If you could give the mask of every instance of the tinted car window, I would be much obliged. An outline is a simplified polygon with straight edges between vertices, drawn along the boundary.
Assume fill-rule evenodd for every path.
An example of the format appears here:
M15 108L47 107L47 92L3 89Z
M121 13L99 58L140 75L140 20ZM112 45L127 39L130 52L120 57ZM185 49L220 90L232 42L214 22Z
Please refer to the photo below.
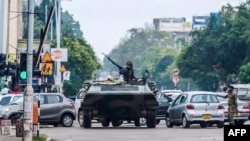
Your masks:
M61 102L61 100L60 96L56 95L47 95L47 98L48 104L59 103Z
M11 96L7 97L3 97L0 102L0 105L4 106L2 105L7 105L10 101L11 100Z
M180 103L184 103L186 100L187 99L187 95L183 95L182 97L181 95Z
M196 94L198 95L193 95L191 99L191 103L202 103L206 102L213 103L219 103L219 101L217 97L218 96L206 94Z
M44 95L40 95L40 104L44 104L45 102L45 100ZM39 96L34 96L34 102L36 102L37 103L39 99Z

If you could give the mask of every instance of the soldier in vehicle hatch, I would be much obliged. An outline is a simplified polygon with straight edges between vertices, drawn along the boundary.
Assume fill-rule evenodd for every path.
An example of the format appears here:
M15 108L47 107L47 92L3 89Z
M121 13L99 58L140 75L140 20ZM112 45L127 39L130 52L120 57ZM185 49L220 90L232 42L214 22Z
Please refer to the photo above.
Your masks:
M233 92L234 87L233 86L229 86L227 89L226 93L228 94L224 96L218 95L216 95L224 98L228 98L228 120L230 125L234 125L234 115L237 114L238 109L237 108L238 104L237 106L237 94Z
M121 71L119 73L123 75L124 79L124 81L129 82L134 81L132 80L136 80L138 79L134 76L134 72L133 65L132 61L128 60L126 63L126 66L119 70Z

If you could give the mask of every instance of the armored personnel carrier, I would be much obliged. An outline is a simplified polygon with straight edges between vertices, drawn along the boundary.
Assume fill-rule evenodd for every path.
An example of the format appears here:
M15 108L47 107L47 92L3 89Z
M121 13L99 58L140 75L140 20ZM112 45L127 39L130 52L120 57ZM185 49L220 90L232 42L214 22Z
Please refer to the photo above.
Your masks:
M95 81L88 83L83 84L86 91L85 97L83 99L80 107L78 111L78 121L80 126L86 128L91 128L92 121L96 120L100 122L103 127L108 127L111 123L113 127L117 127L121 125L125 121L134 121L134 126L140 126L140 118L146 118L146 124L148 128L156 128L156 112L158 108L158 103L154 94L154 92L156 89L154 83L145 83L147 84L136 83L132 84L132 83L128 84L124 82L118 82L111 80L107 80L105 81Z

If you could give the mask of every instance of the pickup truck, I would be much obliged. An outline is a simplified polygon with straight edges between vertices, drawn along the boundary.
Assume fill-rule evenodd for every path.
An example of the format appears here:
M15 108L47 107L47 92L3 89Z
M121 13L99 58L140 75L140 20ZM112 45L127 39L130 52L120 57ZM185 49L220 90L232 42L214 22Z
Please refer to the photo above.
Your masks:
M247 102L250 109L250 84L233 84L232 86L234 87L234 91L237 95L240 100L243 101ZM250 121L250 117L249 115L249 119Z

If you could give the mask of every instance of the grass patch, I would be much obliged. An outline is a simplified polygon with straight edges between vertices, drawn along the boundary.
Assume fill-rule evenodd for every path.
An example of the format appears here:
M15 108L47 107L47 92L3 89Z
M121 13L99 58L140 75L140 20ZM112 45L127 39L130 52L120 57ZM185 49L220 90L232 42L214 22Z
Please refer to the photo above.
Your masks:
M42 134L40 135L38 136L40 137L34 136L32 137L32 141L46 141L47 137L47 136Z

